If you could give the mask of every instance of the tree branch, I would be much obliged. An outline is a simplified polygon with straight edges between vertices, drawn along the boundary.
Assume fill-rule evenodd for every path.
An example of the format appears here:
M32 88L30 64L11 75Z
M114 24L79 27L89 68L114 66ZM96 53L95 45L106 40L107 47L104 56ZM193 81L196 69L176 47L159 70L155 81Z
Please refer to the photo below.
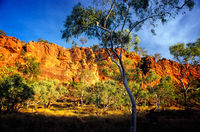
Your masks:
M107 16L106 17L105 21L104 22L104 26L106 29L106 22L112 11L116 0L114 0L109 11Z
M98 22L95 23L97 23L97 27L101 28L101 29L106 31L110 33L111 33L111 31L104 27L100 26Z
M120 56L119 57L121 58L123 46L122 35L123 30L125 26L126 22L129 12L131 4L132 3L129 3L127 12L126 13L125 19L124 20L123 25L121 29L120 39L121 43L121 45Z
M127 36L129 36L133 29L141 23L145 22L146 20L154 18L154 17L163 16L163 14L160 15L159 13L158 15L154 15L147 17L140 21L137 21L133 26L129 32Z
M174 8L180 9L179 10L183 8L190 0L186 1L185 1L182 6L178 7L178 6Z

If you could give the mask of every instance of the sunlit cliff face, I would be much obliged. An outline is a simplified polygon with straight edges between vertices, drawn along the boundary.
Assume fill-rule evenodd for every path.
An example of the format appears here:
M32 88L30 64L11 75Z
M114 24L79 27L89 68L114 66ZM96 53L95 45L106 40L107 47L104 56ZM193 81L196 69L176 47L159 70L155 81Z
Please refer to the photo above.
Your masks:
M14 37L2 36L1 34L0 39L0 66L4 65L7 66L14 66L16 62L23 62L23 56L32 56L36 57L36 60L41 63L41 73L40 77L43 78L43 77L47 78L56 79L67 82L74 81L79 81L81 73L85 70L89 70L94 76L91 83L94 83L99 80L104 80L108 79L100 69L103 67L111 68L111 62L110 58L107 58L107 55L104 49L100 49L94 52L91 48L87 48L79 47L70 49L66 49L55 44L50 44L41 42L37 42L21 43L21 41ZM126 67L134 69L138 66L142 69L144 75L148 75L148 74L151 69L156 71L159 76L167 74L172 76L173 80L179 83L180 76L179 71L183 69L178 63L170 60L164 59L160 60L156 62L155 58L149 56L144 58L139 57L135 52L128 53L124 51L123 56L124 63L128 63ZM200 66L192 67L186 76L189 76L190 74L196 78L200 78ZM104 64L100 65L100 62L104 62ZM131 64L126 62L131 60ZM185 79L184 82L187 83L187 79Z

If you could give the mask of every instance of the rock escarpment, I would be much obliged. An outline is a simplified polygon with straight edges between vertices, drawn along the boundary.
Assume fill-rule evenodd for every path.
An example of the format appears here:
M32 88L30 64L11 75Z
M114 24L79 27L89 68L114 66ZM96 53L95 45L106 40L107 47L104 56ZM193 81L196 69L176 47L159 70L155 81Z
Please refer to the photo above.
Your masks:
M36 57L36 60L41 63L41 77L46 78L57 79L61 81L67 82L74 81L78 80L80 75L83 70L89 70L93 72L97 78L102 79L99 75L99 67L97 61L99 61L107 59L108 64L112 61L108 58L106 58L107 55L104 49L100 49L94 52L91 48L79 47L74 47L70 49L66 49L55 44L50 44L42 42L37 42L21 43L21 41L14 37L4 36L0 35L0 66L4 65L7 66L14 66L16 62L23 62L23 58L24 54ZM150 69L154 70L161 76L166 74L172 76L175 81L179 82L180 76L179 72L184 69L176 62L171 60L163 59L156 62L155 58L148 56L144 58L139 57L136 53L132 52L133 53L128 53L123 50L123 59L127 58L133 62L133 69L140 64L140 68L142 69L144 74L148 74ZM191 75L195 77L195 79L200 79L200 65L196 66L192 66L187 75L187 76ZM185 79L186 84L188 79Z

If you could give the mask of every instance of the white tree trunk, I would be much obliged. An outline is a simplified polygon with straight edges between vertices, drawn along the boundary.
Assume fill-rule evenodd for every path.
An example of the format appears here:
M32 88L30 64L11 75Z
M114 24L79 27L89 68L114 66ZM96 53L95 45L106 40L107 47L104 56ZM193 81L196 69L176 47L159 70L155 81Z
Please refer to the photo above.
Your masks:
M126 76L123 76L123 82L126 90L128 94L131 101L132 106L132 110L131 123L131 132L136 132L136 102L132 93L128 86L128 82Z
M120 64L119 66L118 62L113 59L113 55L110 55L111 59L118 67L120 71L124 86L128 94L131 101L132 107L131 123L131 132L136 132L136 102L134 97L130 89L129 88L128 83L125 72L125 69L122 61L120 57L119 59L118 57Z

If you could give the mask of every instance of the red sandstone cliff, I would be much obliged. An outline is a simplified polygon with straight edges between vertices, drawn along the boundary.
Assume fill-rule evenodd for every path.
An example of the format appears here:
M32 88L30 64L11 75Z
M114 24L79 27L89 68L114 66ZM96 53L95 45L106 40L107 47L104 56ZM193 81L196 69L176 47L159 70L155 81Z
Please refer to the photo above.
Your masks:
M95 60L102 59L106 59L106 54L104 49L99 50L94 53L92 49L88 48L82 48L84 47L79 48L65 49L55 44L50 44L42 42L31 42L24 44L20 42L17 38L13 37L4 36L0 35L0 66L5 65L9 66L14 65L16 61L22 62L23 60L22 58L25 52L28 55L35 56L37 61L41 62L41 77L44 77L53 79L57 79L63 81L68 81L77 80L83 69L87 69L93 71L98 78L103 79L99 75L98 66ZM145 74L148 74L149 70L152 69L156 71L160 76L165 75L163 74L171 75L175 81L179 82L180 74L179 76L179 71L184 69L177 62L165 59L159 60L157 63L153 57L149 57L141 58L136 54L134 52L131 54L124 51L123 55L123 59L128 58L132 60L134 64L133 69L137 66L139 62L142 62L141 68ZM200 66L193 67L189 71L187 75L193 75L196 79L200 79ZM107 62L112 62L108 57ZM187 82L187 79L184 81Z

